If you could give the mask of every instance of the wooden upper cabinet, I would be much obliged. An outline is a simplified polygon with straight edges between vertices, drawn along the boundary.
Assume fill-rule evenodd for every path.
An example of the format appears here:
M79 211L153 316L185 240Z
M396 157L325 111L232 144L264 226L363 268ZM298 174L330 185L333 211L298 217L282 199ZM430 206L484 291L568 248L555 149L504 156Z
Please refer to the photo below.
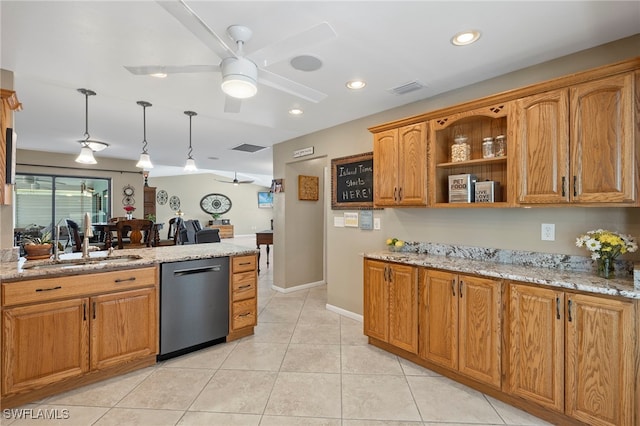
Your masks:
M374 134L374 205L379 206L427 206L427 139L426 123L423 122L381 132Z
M516 102L516 120L518 128L516 132L518 152L518 199L520 203L569 203L569 193L566 186L566 180L569 175L569 123L568 119L569 101L568 89L560 90L520 99Z
M604 203L636 204L638 187L637 151L634 133L634 119L637 115L634 99L634 74L630 72L520 99L516 102L518 150L518 201L523 204Z
M628 73L570 87L571 111L570 115L571 131L572 194L574 202L636 202L637 184L637 168L634 126L635 109L634 102L634 73Z

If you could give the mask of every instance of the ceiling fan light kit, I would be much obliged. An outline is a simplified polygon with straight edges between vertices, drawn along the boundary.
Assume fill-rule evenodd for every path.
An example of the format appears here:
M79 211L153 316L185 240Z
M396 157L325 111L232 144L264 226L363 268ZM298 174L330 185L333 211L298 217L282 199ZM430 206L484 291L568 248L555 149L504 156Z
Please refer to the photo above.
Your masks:
M152 104L148 102L144 101L137 101L137 104L143 107L143 149L136 167L145 169L149 169L153 168L150 157L148 153L147 148L148 143L146 139L146 108L152 106Z
M221 64L222 76L221 90L229 96L240 99L245 99L255 96L257 92L257 68L254 63L243 57L236 58L230 57L224 59Z
M74 161L81 164L98 164L93 155L93 152L89 144L93 141L90 141L90 135L88 129L88 96L95 96L97 92L87 89L81 88L77 90L85 96L85 128L84 139L80 142L83 144L81 148L79 156Z

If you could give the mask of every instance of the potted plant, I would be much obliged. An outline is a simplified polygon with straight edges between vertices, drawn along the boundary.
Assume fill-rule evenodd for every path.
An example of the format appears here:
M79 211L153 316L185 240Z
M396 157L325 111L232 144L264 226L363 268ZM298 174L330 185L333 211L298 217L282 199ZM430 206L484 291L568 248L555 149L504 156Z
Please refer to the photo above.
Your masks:
M51 240L51 231L46 231L37 236L27 236L22 239L24 249L26 253L26 257L28 260L39 259L45 259L50 257L53 244Z
M212 213L211 215L213 219L212 221L208 221L210 222L209 225L218 225L222 224L222 221L220 219L221 215L218 213Z

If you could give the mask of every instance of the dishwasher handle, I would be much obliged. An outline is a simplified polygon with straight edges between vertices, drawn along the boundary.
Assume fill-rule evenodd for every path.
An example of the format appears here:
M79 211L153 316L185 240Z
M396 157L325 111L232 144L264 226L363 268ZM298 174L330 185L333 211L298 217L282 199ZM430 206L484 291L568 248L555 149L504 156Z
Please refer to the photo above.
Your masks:
M189 275L194 274L210 272L220 272L222 268L221 265L212 265L214 266L190 268L176 270L172 273L177 276Z

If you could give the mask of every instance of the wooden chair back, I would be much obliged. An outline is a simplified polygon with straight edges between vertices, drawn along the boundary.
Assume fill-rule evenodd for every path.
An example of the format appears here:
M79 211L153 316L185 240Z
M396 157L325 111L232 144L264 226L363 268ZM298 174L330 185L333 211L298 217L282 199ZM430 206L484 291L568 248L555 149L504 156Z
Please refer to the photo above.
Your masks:
M151 247L154 229L154 221L143 219L131 219L129 220L121 220L116 223L118 246L119 249L128 248L132 248ZM130 230L129 235L129 242L125 243L124 239L128 230Z

